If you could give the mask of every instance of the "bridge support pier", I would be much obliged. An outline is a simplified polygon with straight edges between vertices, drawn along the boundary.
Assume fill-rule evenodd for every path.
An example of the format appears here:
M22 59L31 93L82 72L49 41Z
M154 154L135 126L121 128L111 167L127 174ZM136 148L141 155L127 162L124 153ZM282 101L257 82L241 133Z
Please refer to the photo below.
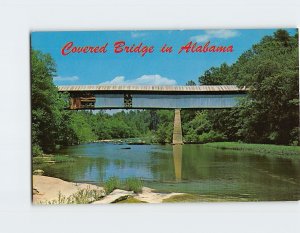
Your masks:
M175 109L174 122L173 137L172 144L175 145L179 145L183 144L182 134L181 117L180 113L180 109Z

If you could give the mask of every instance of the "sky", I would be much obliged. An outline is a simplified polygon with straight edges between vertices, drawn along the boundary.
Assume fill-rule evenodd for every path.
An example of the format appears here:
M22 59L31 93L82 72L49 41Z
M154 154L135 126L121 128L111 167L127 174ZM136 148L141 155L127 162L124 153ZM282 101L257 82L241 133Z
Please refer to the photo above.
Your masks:
M192 80L198 83L198 78L207 70L213 66L218 66L224 63L231 64L235 62L242 53L251 48L253 44L258 43L265 35L272 35L277 29L249 29L239 30L229 29L225 30L221 29L216 29L212 30L171 30L137 31L67 31L31 32L31 47L44 53L50 53L56 64L56 75L53 80L56 85L93 85L97 84L132 85L185 85L187 81ZM199 45L203 45L210 40L210 45L223 46L233 45L233 52L223 53L187 53L183 52L178 54L180 47L185 45L190 41L195 42ZM107 43L107 53L71 53L65 56L62 55L61 50L67 42L73 42L73 46L101 46ZM141 44L154 47L153 53L148 53L143 56L139 53L114 53L114 43L121 40L128 46ZM165 44L173 47L173 53L161 53L160 48ZM287 29L290 34L295 34L295 29Z

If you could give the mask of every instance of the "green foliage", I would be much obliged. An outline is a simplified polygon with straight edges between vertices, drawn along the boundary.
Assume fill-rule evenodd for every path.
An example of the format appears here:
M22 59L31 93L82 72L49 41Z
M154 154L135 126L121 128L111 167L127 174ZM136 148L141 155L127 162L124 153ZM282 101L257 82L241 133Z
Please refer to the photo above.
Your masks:
M296 156L298 157L300 153L300 147L298 146L287 146L279 145L259 144L252 144L233 142L213 142L215 143L210 143L204 144L207 146L219 149L224 149L237 150L248 151L252 153L264 155L268 156L287 157L292 158Z
M213 128L212 122L208 120L208 111L198 111L193 119L183 125L184 141L190 143L205 143L215 141L221 141L225 139L225 137L222 133L214 131Z
M138 179L134 177L132 178L128 178L125 180L123 186L124 184L124 189L129 191L133 191L134 193L138 193L142 191L143 184L142 180Z
M215 113L215 111L208 113L208 118L211 123L214 130L224 133L229 140L241 140L246 142L259 143L286 144L299 145L299 75L298 64L299 60L298 53L298 43L297 36L290 36L286 30L279 30L274 33L274 36L267 36L262 39L260 43L253 45L251 50L247 51L241 55L237 62L230 66L222 65L218 68L214 67L204 73L199 79L200 83L205 85L220 84L236 84L240 86L245 86L250 89L248 97L242 100L238 108L230 110L225 110Z
M156 110L157 122L157 129L158 130L154 131L153 130L154 136L153 142L165 144L165 143L169 143L172 142L173 127L174 117L174 111L170 110L158 110L157 112Z
M98 139L126 138L136 137L140 137L149 134L150 116L149 111L130 111L126 113L123 111L112 115L102 112L98 112L94 117L95 123L93 128Z
M172 132L173 128L171 124L169 123L162 123L160 124L159 125L157 131L154 132L155 136L154 138L154 142L163 144L168 143L170 143L172 140Z
M58 139L59 127L61 123L61 114L60 110L64 107L64 101L61 99L56 87L55 86L52 81L52 77L55 75L55 65L53 60L50 55L44 54L38 51L31 50L31 85L32 117L32 139L33 145L37 145L41 147L43 151L49 152L54 150L56 144Z
M284 30L278 30L271 36L266 36L257 44L253 45L251 49L243 53L235 63L231 65L223 64L219 67L213 67L206 71L199 79L199 83L203 85L211 85L234 84L247 87L249 92L246 98L242 98L237 108L226 110L195 111L187 110L182 111L182 118L183 134L185 142L196 143L201 143L226 140L259 143L299 145L299 108L298 31L293 37ZM86 111L71 112L65 110L67 96L59 94L56 87L53 83L52 79L55 74L55 64L51 57L38 51L31 50L32 105L32 148L33 156L41 156L43 152L52 152L57 145L72 145L102 139L112 139L148 136L153 142L162 143L170 143L172 139L174 116L174 111L168 110L135 111L121 112L111 115L101 111L94 113ZM187 85L196 85L192 80L187 82Z
M42 156L33 157L32 162L34 164L52 163L60 163L71 162L75 162L75 159L72 157L64 155L47 155L40 157Z
M78 143L94 141L97 138L89 122L91 121L88 119L93 117L86 112L77 112L76 114L72 114L70 118L69 125L70 128L73 132L75 136L76 134L76 139Z
M31 50L31 64L32 96L32 150L33 156L41 156L44 152L49 153L54 151L57 145L71 145L94 141L98 139L124 138L137 137L145 135L149 135L150 115L149 111L130 111L126 113L123 111L113 115L109 115L101 111L95 114L88 111L67 111L63 109L67 106L68 96L59 94L57 88L53 83L53 77L55 74L55 65L53 60L50 55L41 53L35 50Z
M220 141L224 140L225 136L221 133L216 132L212 130L211 131L203 133L198 137L198 142L201 143L205 143L209 142Z
M68 197L65 196L60 193L62 192L59 192L57 200L53 200L45 203L42 202L41 204L84 204L88 204L98 200L102 198L104 195L101 190L91 189L89 187L86 189L81 189L74 194Z
M48 162L48 158L40 157L41 156L37 156L32 158L32 163L35 164L41 164L47 162Z
M186 84L188 86L195 86L196 84L193 80L189 80Z
M44 155L43 154L43 152L39 145L33 144L32 147L32 155L35 157Z
M106 193L107 194L111 193L113 190L117 189L121 189L129 191L134 191L132 192L138 193L142 191L143 183L140 179L134 177L132 178L128 178L126 179L122 182L119 178L114 176L115 177L111 177L106 181L104 182L103 186Z
M68 145L95 140L96 136L92 131L91 127L88 122L89 122L88 113L82 112L73 112L65 111L64 109L67 105L67 96L58 93L57 87L53 83L53 77L55 74L55 65L53 60L50 55L41 53L41 52L35 50L31 50L31 78L32 84L31 88L32 92L31 100L32 102L32 132L33 156L37 156L41 155L40 149L47 153L55 151L56 145L64 144L62 145Z
M201 85L216 85L229 84L233 84L233 81L234 77L232 74L232 72L233 68L225 63L224 63L219 67L213 67L206 71L205 71L203 75L199 77L199 80L198 80Z
M56 163L60 163L71 162L75 162L75 159L72 157L64 155L55 155L50 159Z
M105 181L103 186L106 194L112 193L111 192L115 189L117 189L121 187L121 182L119 178L114 176L115 177L111 177L106 181Z

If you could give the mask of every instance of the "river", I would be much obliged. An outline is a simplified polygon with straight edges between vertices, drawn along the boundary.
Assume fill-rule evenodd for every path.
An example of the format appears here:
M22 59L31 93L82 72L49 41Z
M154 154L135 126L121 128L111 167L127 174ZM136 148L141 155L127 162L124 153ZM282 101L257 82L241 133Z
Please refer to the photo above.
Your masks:
M76 157L75 162L37 165L44 170L46 175L60 178L69 181L90 183L100 185L111 176L118 176L121 180L130 177L137 177L142 179L145 185L161 192L181 192L199 195L207 195L212 197L233 198L240 198L240 200L262 201L283 200L300 200L300 159L288 159L271 156L256 155L249 153L238 151L216 149L201 145L184 145L180 146L164 145L119 145L111 143L91 143L63 148L58 153Z

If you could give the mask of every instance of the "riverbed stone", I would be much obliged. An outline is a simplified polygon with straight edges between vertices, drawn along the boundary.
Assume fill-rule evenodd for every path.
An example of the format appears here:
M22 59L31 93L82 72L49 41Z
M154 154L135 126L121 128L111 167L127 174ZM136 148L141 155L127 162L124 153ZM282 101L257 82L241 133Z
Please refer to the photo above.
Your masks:
M131 196L133 196L135 195L133 191L128 191L119 189L115 189L115 190L106 196L102 199L98 201L91 203L94 204L102 204L115 203L126 199Z
M40 175L40 176L44 174L44 171L40 169L35 170L33 171L33 175Z
M39 194L39 192L37 188L35 187L33 187L32 195L33 194L34 195Z

